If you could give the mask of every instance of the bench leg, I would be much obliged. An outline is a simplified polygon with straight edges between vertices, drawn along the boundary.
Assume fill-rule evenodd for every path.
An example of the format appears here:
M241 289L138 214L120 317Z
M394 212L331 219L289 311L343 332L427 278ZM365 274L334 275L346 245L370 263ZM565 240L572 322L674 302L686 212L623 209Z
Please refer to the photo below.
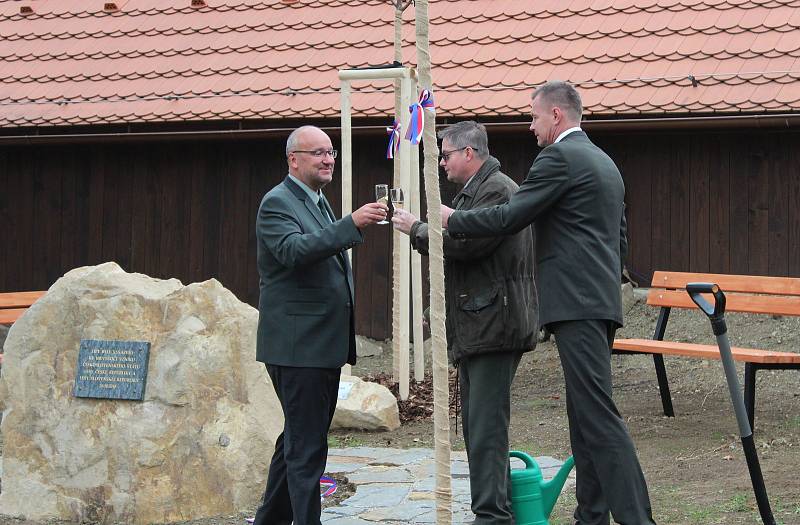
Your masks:
M674 412L671 399L671 395L669 387L668 380L662 354L652 354L658 381L664 414L670 417L674 417Z
M745 385L744 390L744 400L750 426L753 433L754 431L754 417L755 399L756 367L751 363L745 363L745 374L744 381Z

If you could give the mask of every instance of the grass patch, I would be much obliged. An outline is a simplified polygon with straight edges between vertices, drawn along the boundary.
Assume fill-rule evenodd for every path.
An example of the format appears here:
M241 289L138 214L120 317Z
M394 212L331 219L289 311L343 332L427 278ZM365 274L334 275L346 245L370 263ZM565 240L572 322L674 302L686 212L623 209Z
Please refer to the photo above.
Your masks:
M752 510L747 495L743 494L735 494L723 507L726 512L748 512Z
M786 429L791 430L800 430L800 416L795 416L786 421L784 425Z
M787 525L800 522L800 502L794 501L787 502L778 497L770 498L771 507L775 518L778 525Z
M554 508L548 521L550 525L571 525L574 523L573 514L577 504L575 497L575 487L570 487L561 493L557 500Z
M712 439L716 441L724 441L728 439L728 436L723 433L723 432L716 430L712 432Z
M329 435L327 441L329 448L343 448L364 446L365 442L356 436L350 434L338 435Z
M699 504L687 499L687 496L679 486L672 486L650 491L651 499L655 521L660 525L719 525L723 522L721 509L717 506Z
M532 457L547 455L543 451L541 447L531 442L520 442L518 443L512 443L510 447L511 450L524 452Z
M702 508L691 506L687 517L692 525L709 525L719 523L720 519L720 514L716 509L704 507Z

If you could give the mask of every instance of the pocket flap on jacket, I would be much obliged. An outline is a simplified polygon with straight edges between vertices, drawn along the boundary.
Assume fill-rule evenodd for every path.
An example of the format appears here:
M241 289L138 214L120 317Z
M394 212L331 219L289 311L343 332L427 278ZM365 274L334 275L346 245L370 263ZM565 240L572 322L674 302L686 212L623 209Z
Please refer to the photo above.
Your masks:
M479 311L494 303L497 298L499 290L498 289L494 289L474 294L466 298L465 302L461 305L461 309L465 311Z

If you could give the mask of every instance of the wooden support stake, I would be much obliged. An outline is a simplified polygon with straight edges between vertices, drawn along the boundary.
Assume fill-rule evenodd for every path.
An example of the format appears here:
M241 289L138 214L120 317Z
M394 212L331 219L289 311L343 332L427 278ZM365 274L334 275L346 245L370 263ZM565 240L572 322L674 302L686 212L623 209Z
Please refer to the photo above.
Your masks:
M352 212L352 143L350 81L342 80L341 85L341 148L342 152L341 183L342 198L341 203L341 216L344 217ZM344 375L352 375L351 364L345 364L340 372ZM352 265L352 255L351 250L346 250L347 256Z
M411 250L412 292L412 308L413 318L412 322L413 332L414 366L414 381L424 381L425 362L424 351L423 307L422 266L421 256L417 251ZM421 202L419 164L419 148L415 146L411 148L410 192L407 200L410 212L420 218L421 208Z

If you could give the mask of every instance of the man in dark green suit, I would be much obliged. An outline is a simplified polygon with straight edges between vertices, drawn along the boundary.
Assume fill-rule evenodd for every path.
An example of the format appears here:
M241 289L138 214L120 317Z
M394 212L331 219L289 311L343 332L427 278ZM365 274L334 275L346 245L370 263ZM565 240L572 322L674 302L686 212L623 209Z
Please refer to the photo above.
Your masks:
M320 189L332 180L336 153L327 134L314 126L304 126L292 132L287 141L286 151L289 174L285 180L267 193L262 200L256 221L257 259L260 281L259 318L257 337L257 360L265 364L284 413L284 429L277 439L263 501L255 516L255 525L319 525L321 514L319 484L327 460L327 434L336 406L341 365L356 362L353 308L353 276L345 251L363 241L360 229L386 218L387 206L372 202L338 221Z
M623 180L615 164L603 151L593 144L579 127L582 111L580 96L572 86L563 82L548 82L532 93L531 130L542 148L523 183L507 204L471 211L457 211L442 207L442 222L453 238L510 235L533 223L535 231L539 304L539 322L554 334L565 376L567 409L572 449L576 467L576 523L582 525L608 525L610 512L616 522L629 525L648 525L654 523L646 484L629 432L612 399L610 355L615 331L623 322L620 287L622 266L627 250Z

